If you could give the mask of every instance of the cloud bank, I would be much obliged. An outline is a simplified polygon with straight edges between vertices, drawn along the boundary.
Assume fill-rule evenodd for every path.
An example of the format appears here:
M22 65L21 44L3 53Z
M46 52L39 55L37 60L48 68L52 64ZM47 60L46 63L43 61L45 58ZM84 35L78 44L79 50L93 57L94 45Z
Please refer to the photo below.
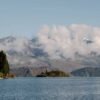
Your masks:
M66 26L60 25L58 26L54 25L50 27L51 26L45 25L40 29L40 30L38 34L39 41L43 46L44 51L48 53L50 57L57 58L58 56L58 58L62 57L67 58L74 57L76 52L77 53L78 53L82 55L87 55L91 53L92 52L98 52L96 53L100 54L100 28L98 27L93 27L89 25L81 24L71 24L73 25Z

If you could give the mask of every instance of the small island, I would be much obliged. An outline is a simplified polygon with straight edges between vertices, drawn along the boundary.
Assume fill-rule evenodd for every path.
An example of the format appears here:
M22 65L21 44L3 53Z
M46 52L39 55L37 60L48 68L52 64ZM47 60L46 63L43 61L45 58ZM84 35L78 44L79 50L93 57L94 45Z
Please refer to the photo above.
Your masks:
M64 71L56 70L52 70L50 71L42 72L42 73L36 76L37 77L70 77L70 74L68 73L62 72Z

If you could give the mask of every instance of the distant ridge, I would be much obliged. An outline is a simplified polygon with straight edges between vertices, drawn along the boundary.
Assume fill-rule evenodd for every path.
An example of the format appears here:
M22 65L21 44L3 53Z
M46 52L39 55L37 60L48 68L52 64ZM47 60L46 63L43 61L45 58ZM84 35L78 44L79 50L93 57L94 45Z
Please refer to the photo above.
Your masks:
M87 68L82 68L71 72L72 75L75 76L89 77L100 77L100 68L98 68L86 67Z

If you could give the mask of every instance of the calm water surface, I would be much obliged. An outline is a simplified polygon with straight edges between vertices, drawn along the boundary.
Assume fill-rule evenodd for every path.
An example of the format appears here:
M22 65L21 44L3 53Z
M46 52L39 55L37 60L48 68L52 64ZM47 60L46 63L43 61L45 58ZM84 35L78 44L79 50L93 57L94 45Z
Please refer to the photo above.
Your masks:
M13 79L1 79L0 82L0 100L100 100L100 78L17 78Z

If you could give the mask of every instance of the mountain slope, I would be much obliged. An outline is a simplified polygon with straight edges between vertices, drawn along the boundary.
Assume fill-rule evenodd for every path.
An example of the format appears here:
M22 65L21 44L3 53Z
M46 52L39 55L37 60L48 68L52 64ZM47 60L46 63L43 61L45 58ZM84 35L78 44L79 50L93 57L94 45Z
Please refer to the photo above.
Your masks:
M24 70L23 73L25 72L25 76L27 76L26 74L27 74L25 70L26 70L29 70L29 75L33 75L33 71L35 74L39 72L40 74L41 68L43 68L44 72L46 68L50 70L55 68L58 69L68 72L73 72L71 71L86 67L99 67L100 63L100 55L97 54L97 52L90 52L90 53L86 55L82 55L75 51L74 58L70 56L69 58L63 56L61 52L59 52L60 48L58 48L58 51L54 51L54 55L54 56L50 56L48 52L45 51L45 48L43 44L41 44L38 37L36 38L30 39L23 37L25 38L16 38L11 36L4 38L0 39L0 49L5 51L7 55L7 56L10 66L11 71L15 72L15 68L17 74L20 68ZM39 69L37 72L37 68ZM56 54L57 54L56 57L55 54ZM54 58L55 55L56 58ZM35 71L32 70L34 69ZM21 71L20 74L21 76Z
M71 72L72 75L75 76L89 77L100 77L100 68L97 68L87 67L85 68L79 69Z
M40 47L42 46L39 44L37 39L35 38L31 40L27 38L17 38L10 36L8 37L7 37L0 39L0 49L4 51L7 55L8 61L10 65L10 70L13 74L14 73L18 76L30 76L34 75L33 76L38 73L40 73L40 71L42 71L41 68L42 67L43 67L42 69L44 68L45 71L45 68L49 68L49 66L48 62L46 62L43 60L41 60L41 56L42 58L42 59L48 55L43 51L44 50ZM34 70L33 69L35 70L36 68L37 72L37 73L32 71ZM37 70L37 68L40 69L40 70Z

